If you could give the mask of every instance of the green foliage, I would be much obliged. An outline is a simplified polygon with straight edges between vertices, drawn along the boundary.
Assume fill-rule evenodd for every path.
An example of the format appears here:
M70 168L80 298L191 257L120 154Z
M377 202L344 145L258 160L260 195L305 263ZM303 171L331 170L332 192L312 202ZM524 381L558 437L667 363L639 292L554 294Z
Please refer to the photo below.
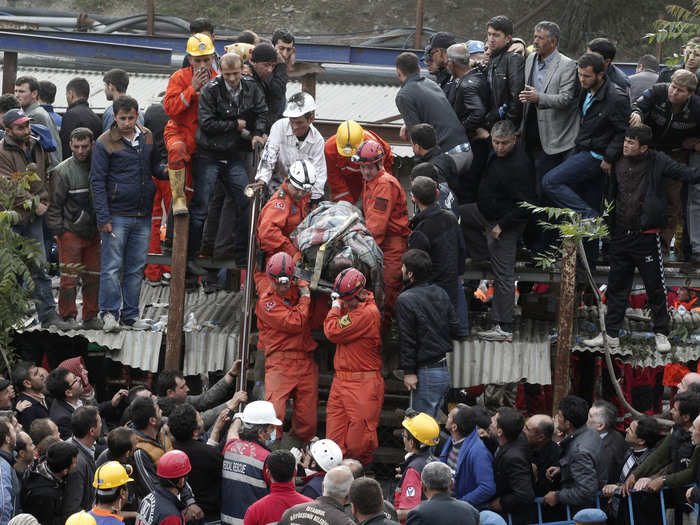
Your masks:
M28 195L30 183L39 179L33 171L16 173L11 177L0 176L0 298L0 351L3 355L5 365L12 361L11 345L12 341L12 331L24 317L26 312L32 304L31 294L35 286L31 275L31 268L42 263L39 244L35 241L27 239L13 231L12 227L20 222L20 214L14 209L17 202L21 202L25 210L30 213L30 219L35 219L34 210L39 202L38 197L29 198L24 201L19 201L21 195Z
M657 20L654 25L653 32L644 36L648 39L649 43L658 42L662 43L667 41L676 40L680 40L684 43L691 38L700 35L700 0L692 0L692 4L689 9L678 5L666 5L666 11L672 20ZM681 58L675 55L666 61L671 64L679 63Z
M558 231L560 239L564 241L570 241L577 245L579 241L586 241L604 238L609 234L605 218L611 213L613 205L607 202L601 216L591 219L584 219L579 213L567 208L545 207L534 205L523 201L520 206L529 209L533 214L546 218L537 221L539 225L546 229ZM561 259L564 252L560 245L551 245L549 250L534 257L536 266L546 269L556 265Z

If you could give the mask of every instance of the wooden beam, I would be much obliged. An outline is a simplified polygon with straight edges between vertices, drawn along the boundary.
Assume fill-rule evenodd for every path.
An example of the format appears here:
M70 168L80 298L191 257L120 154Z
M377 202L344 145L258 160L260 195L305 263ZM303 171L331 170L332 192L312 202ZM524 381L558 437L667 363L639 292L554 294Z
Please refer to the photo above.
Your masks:
M416 22L414 46L417 50L422 48L423 16L423 0L416 0Z
M570 385L569 381L571 346L573 331L574 302L576 275L576 243L570 240L565 240L563 244L563 251L558 318L558 332L557 347L554 364L553 405L553 417L556 413L559 403L569 392Z
M6 51L3 54L3 71L2 92L3 94L14 93L14 86L17 74L17 64L18 52Z
M316 73L308 73L303 76L301 81L302 85L302 91L306 92L316 99L316 81L317 77Z
M154 0L147 0L147 33L150 37L154 35L155 15L155 11Z
M173 215L173 236L172 257L170 291L165 359L164 368L181 369L182 358L185 287L185 277L187 261L187 254L189 227L189 215Z

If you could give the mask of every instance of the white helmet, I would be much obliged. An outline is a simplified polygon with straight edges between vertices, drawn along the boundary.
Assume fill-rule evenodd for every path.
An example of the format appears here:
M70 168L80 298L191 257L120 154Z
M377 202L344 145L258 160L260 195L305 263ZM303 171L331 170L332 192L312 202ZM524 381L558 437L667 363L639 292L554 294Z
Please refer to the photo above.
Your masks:
M282 117L288 117L293 118L302 116L310 112L315 111L317 107L314 98L309 94L305 92L298 92L290 97L287 101L285 110Z
M312 163L306 159L301 160L297 160L290 166L288 176L290 183L296 188L308 192L310 192L316 181L316 172Z
M273 404L267 401L254 401L246 405L242 414L237 414L245 424L254 425L270 425L281 426L282 422L277 418Z
M342 452L339 446L333 441L329 439L321 439L311 444L310 451L313 458L322 469L327 472L333 468L341 465L343 460Z

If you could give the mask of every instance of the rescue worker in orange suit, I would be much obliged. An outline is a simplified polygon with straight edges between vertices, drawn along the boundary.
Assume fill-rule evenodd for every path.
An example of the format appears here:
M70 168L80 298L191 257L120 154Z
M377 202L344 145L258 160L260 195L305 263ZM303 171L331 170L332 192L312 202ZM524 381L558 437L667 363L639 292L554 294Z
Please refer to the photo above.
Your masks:
M196 150L195 136L198 126L198 110L200 89L218 74L211 65L215 55L215 49L210 37L202 32L189 37L187 44L187 53L190 66L177 71L170 77L163 101L163 107L169 118L164 131L164 139L168 154L168 167L172 198L172 215L188 214L187 205L192 196L192 181L191 158ZM186 198L185 187L188 191ZM169 226L173 222L168 220Z
M316 180L315 168L309 160L297 160L290 166L287 178L280 188L272 196L261 211L257 230L257 235L260 248L265 255L265 265L259 264L254 277L259 297L270 285L270 281L265 278L264 269L272 254L279 252L285 252L292 257L294 263L301 258L301 254L291 241L289 236L307 215L310 209L310 194ZM257 187L265 183L261 181L249 185L253 187Z
M379 143L372 140L360 143L353 159L359 164L363 180L362 205L366 225L384 256L384 270L385 292L383 329L388 329L391 323L391 314L396 299L402 288L401 256L407 249L407 238L410 233L408 225L408 213L406 195L398 180L392 175L384 170L381 162L385 155L384 151Z
M291 433L305 443L315 436L317 428L318 383L318 369L313 353L318 344L312 339L309 323L310 311L310 291L308 282L294 279L294 264L292 256L284 252L278 252L270 257L266 267L267 276L272 286L259 296L256 311L259 335L259 344L265 352L265 399L273 404L278 418L284 421L287 399L294 398ZM280 425L277 436L281 435L282 429Z
M344 457L356 459L366 465L372 461L374 452L378 445L377 430L385 389L384 381L381 372L382 366L380 329L381 315L375 303L373 294L365 289L366 279L360 271L354 268L346 268L335 279L332 306L324 322L324 333L331 342L336 344L334 363L335 374L327 404L326 437L339 445Z
M354 205L359 201L362 191L362 179L358 163L352 159L358 145L363 141L372 140L380 144L385 154L383 161L384 169L390 173L393 163L393 156L389 145L377 135L371 131L365 130L355 121L349 120L340 124L336 134L327 140L324 149L327 168L327 179L331 195L330 200L337 202L344 200Z

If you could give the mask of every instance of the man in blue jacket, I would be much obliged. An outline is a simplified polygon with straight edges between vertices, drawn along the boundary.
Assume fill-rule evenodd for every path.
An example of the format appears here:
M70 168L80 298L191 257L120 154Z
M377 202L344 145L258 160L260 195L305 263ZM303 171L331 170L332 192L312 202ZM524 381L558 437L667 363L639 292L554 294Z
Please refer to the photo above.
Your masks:
M150 131L137 123L138 115L138 102L131 97L124 95L114 100L113 106L115 119L110 128L99 137L94 147L90 175L90 180L98 226L101 233L101 266L99 305L106 332L119 331L120 323L133 329L148 329L149 325L139 319L139 297L150 237L151 223L151 213L155 191L155 184L151 176L163 177L159 154Z
M493 473L493 457L478 435L476 427L476 414L472 408L464 404L460 404L450 411L445 429L450 433L450 437L444 447L439 459L454 470L454 489L455 497L478 508L484 505L494 497L496 490Z

